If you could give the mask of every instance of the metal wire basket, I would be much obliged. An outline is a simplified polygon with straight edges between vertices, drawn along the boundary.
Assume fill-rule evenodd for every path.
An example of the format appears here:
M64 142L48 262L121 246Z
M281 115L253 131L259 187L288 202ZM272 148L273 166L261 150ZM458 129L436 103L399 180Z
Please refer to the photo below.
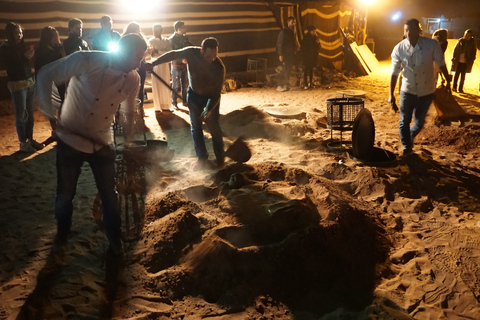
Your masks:
M352 131L356 116L364 107L364 100L359 98L341 97L343 98L337 98L327 99L327 128L331 129L331 140L328 145L330 149L335 151L339 150L343 150L345 146L351 145L351 141L343 141L342 132L347 131ZM333 131L336 130L340 132L340 141L333 141Z
M333 98L327 100L327 127L333 130L344 131L350 131L353 129L353 125L355 118L359 111L364 108L364 100L357 98L347 98Z

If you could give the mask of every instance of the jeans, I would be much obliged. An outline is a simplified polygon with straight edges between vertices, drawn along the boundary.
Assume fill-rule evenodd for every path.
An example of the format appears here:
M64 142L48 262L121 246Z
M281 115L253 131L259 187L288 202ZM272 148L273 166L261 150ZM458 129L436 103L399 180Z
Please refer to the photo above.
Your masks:
M83 163L88 161L95 179L96 185L102 199L103 213L103 222L106 229L107 237L110 243L118 243L121 237L121 225L120 208L117 195L115 181L115 150L107 146L91 154L79 151L69 146L59 139L57 142L56 164L57 172L57 189L55 203L55 215L57 222L57 232L59 236L66 237L70 230L72 222L73 202L76 192L77 184Z
M399 126L400 138L405 150L411 150L413 147L413 140L423 128L428 110L434 98L434 94L420 97L401 91L400 94L400 117ZM410 127L413 116L414 124Z
M18 138L21 143L23 143L29 140L33 139L34 115L34 104L33 104L35 93L35 86L30 86L30 87L17 91L11 93L11 95L13 102L15 114L15 124Z
M312 86L313 84L313 70L315 66L314 64L305 64L304 67L304 86ZM308 80L309 78L309 82Z
M456 90L459 77L460 75L460 80L458 90L462 92L466 76L466 70L467 64L465 63L458 63L457 66L454 77L453 84L453 89Z
M177 92L179 87L181 88L181 92L182 102L185 105L187 102L187 92L188 88L187 73L187 69L186 67L182 68L177 68L179 67L172 66L171 70L172 78L172 91L171 95L172 99L172 105L177 106Z
M289 86L289 80L291 72L292 66L293 68L294 57L284 56L284 59L282 63L282 70L279 76L278 86Z
M191 124L191 133L197 157L200 159L208 159L208 154L205 143L203 132L201 114L205 108L210 98L208 98L197 95L190 87L188 93L188 105ZM220 99L217 105L206 120L206 124L212 137L213 150L216 158L219 163L223 163L224 159L224 154L223 133L219 124L219 119Z

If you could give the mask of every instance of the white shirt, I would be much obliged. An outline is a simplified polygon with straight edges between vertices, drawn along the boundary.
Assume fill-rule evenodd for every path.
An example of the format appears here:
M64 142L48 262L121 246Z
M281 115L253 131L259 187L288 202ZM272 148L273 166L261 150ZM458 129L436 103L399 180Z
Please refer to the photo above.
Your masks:
M170 41L166 38L165 37L159 38L153 37L148 40L149 43L153 48L154 49L151 55L152 58L156 58L165 53L172 50L172 46Z
M435 73L434 62L440 66L445 66L444 56L441 48L437 41L426 37L419 37L416 45L413 48L407 38L396 45L391 54L392 62L392 75L398 76L403 67L402 79L403 78L401 90L405 92L419 96L425 96L434 93L436 89L436 82L437 78Z
M71 147L86 153L91 153L113 143L112 123L120 104L125 101L124 106L126 111L135 111L135 104L140 82L138 73L133 70L127 73L110 67L110 61L113 53L94 51L80 51L44 66L37 75L37 96L40 104L39 109L48 119L54 118L59 106L52 104L52 85L68 83L66 96L58 121L59 126L56 131L59 138Z

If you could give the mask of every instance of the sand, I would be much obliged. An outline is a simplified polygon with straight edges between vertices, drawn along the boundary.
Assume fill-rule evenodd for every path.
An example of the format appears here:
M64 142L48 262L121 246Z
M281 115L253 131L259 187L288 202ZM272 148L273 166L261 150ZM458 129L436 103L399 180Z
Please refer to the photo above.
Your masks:
M13 115L0 117L0 213L0 319L480 319L480 168L479 163L480 123L470 120L439 121L434 107L430 108L425 128L417 138L413 156L403 157L398 135L398 117L387 104L388 74L383 67L372 75L354 78L339 76L331 83L308 91L297 89L279 93L273 88L243 87L222 95L221 122L227 147L242 135L253 154L247 163L235 163L229 157L223 169L193 171L195 156L189 131L188 116L184 108L156 117L151 103L145 106L148 139L167 140L170 153L164 147L146 157L138 149L128 158L143 165L129 166L119 162L119 168L132 171L119 187L121 193L145 194L145 201L127 199L128 224L124 218L126 255L123 275L113 288L105 283L106 238L93 216L100 216L92 173L86 165L79 180L74 212L72 232L64 255L54 255L50 251L55 230L53 211L56 181L54 143L32 155L18 154ZM353 158L346 152L333 147L340 134L327 127L326 100L338 97L337 91L352 89L365 91L364 106L371 112L375 126L375 147L396 154L395 161L372 162ZM473 76L464 93L454 95L468 113L480 115L480 102ZM34 136L41 142L50 135L48 122L37 113ZM279 117L270 115L272 108L299 111L297 116ZM145 208L144 216L140 218L133 203ZM351 140L351 132L343 132L342 140ZM208 148L211 154L211 142L206 132Z

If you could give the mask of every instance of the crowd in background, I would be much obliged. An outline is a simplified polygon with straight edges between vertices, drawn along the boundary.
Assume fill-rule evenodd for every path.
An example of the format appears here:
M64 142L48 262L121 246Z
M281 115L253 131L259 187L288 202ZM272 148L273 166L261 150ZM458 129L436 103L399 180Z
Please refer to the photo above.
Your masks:
M175 32L168 38L162 37L163 27L159 24L154 24L152 38L146 39L138 22L133 21L126 25L122 35L113 29L113 21L110 16L106 15L100 18L100 30L91 36L88 42L82 38L83 22L75 17L68 22L68 37L62 42L56 27L48 26L42 28L38 44L27 46L23 38L23 29L19 24L12 22L6 23L6 40L0 45L0 62L5 68L7 73L8 87L14 104L16 130L20 144L19 152L32 153L43 148L45 144L55 141L55 121L51 122L52 136L41 144L33 138L35 86L36 75L43 66L78 51L96 50L101 51L115 51L118 40L128 34L136 34L142 37L149 45L144 61L149 58L157 58L162 54L174 49L178 49L191 45L186 35L186 28L184 22L180 21L175 22L174 26ZM168 84L172 78L173 88L177 90L181 87L182 101L186 101L186 93L188 85L188 80L186 76L186 65L181 61L172 63L171 71L168 65L157 66L154 71ZM152 81L152 91L155 110L159 112L172 110L172 108L177 108L177 94L154 77ZM138 92L138 98L142 107L146 95L144 86L147 71L142 66L137 70L141 80ZM54 96L61 104L65 97L66 85L58 85Z

